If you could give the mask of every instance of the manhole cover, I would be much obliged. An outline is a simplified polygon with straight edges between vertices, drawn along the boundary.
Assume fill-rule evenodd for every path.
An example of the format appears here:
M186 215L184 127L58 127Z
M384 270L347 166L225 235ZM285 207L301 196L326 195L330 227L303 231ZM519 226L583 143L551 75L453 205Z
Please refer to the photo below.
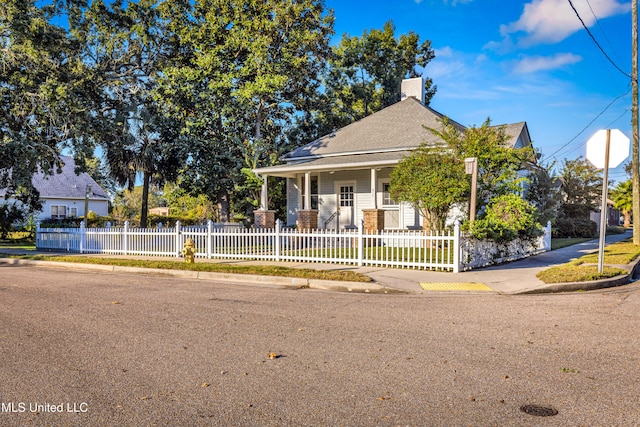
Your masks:
M550 416L554 416L558 414L558 412L555 408L536 405L524 405L520 407L521 411L530 415L543 417Z

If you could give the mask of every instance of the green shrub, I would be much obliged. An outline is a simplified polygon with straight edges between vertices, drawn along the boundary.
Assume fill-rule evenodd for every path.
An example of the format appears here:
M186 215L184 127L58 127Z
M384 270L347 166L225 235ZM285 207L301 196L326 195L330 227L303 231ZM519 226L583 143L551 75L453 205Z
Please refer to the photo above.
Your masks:
M479 239L486 239L493 240L500 243L507 242L518 238L525 239L530 239L538 236L542 233L540 225L536 221L536 209L527 201L515 194L508 194L494 198L489 204L482 218L474 221L472 232L473 236Z
M582 219L570 219L562 218L556 220L552 228L552 238L593 238L597 236L598 232L597 225L594 221Z
M15 225L21 222L25 219L25 214L24 210L14 203L9 203L5 204L0 204L0 238L5 239L10 231L12 231Z

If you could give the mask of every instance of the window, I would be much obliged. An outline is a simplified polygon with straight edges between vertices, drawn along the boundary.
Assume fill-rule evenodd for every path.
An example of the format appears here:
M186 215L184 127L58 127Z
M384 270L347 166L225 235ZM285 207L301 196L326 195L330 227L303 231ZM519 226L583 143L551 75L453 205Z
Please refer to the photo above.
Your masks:
M318 209L318 176L310 176L311 198L311 209ZM301 208L304 209L305 207L306 194L305 193L305 176L301 176L301 183L302 201Z
M340 207L350 207L354 206L354 189L353 185L348 185L346 186L340 186L340 190L339 199Z
M67 207L63 205L52 205L50 209L51 209L51 218L56 219L63 219L67 217Z
M77 217L77 209L76 207L72 207L70 208L69 209L69 216L72 217Z
M389 192L390 184L389 182L383 182L382 185L382 205L385 206L396 206L398 205L391 197Z

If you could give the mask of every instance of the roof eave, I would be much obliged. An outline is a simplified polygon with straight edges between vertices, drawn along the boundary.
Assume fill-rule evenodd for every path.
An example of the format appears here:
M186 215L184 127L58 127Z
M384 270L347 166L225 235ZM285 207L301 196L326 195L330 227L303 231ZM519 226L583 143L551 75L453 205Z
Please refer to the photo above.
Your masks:
M330 172L338 170L352 170L369 169L387 167L392 167L398 164L401 159L389 160L366 162L349 162L340 164L324 165L305 165L305 163L301 163L293 165L283 165L271 167L259 168L251 170L256 174L264 176L264 175L282 177L294 178L297 174L309 172Z

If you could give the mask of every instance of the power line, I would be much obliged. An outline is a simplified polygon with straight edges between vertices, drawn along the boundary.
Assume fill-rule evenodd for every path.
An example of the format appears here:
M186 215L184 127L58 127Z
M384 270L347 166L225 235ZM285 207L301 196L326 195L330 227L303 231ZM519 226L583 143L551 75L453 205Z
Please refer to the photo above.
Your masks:
M616 122L630 111L629 109L625 109L621 115L620 115L606 126L607 129L610 129L615 122Z
M618 56L615 48L610 41L607 36L604 30L600 24L599 20L594 11L591 5L589 0L586 0L587 5L588 5L591 12L599 29L606 41L608 45L611 49L618 60L620 59Z
M630 78L632 76L625 72L611 59L598 42L593 35L580 16L577 10L574 6L572 0L568 0L568 1L582 25L589 35L595 44L611 64L620 72L627 77Z
M608 108L612 105L619 99L625 96L629 93L631 89L628 89L627 92L620 95L615 98L590 122L577 134L570 140L550 155L544 157L550 157L555 158L555 155L561 151L574 141L583 133L601 116L605 113Z

